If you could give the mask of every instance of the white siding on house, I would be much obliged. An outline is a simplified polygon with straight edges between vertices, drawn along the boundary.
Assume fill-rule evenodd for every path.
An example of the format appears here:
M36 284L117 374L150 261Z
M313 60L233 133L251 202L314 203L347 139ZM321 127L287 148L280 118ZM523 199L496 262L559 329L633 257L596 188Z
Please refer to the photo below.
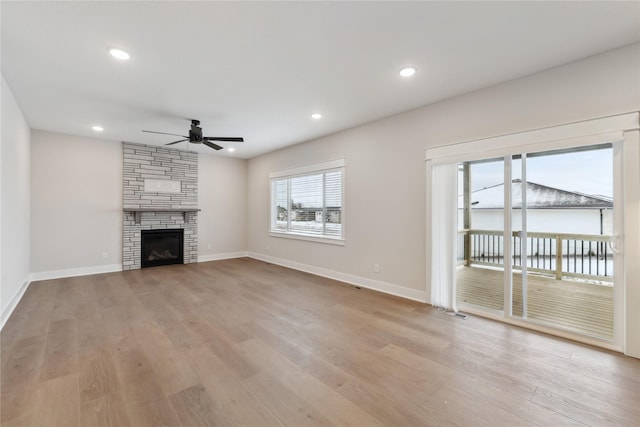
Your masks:
M585 234L600 235L600 209L527 209L527 227L529 232L546 232L576 234ZM503 209L472 209L471 228L483 230L503 230ZM603 209L603 235L612 235L612 209ZM521 210L517 209L512 211L512 220L513 230L522 230L522 224ZM461 224L461 216L459 212L459 224Z

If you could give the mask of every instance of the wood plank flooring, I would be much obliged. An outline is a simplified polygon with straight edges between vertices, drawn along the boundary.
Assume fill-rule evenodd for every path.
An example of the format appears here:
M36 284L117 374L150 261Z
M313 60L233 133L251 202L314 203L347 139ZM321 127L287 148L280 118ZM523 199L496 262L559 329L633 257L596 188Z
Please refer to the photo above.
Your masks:
M583 425L637 426L640 419L640 360L472 316L465 320L454 318L428 306L254 260L238 259L37 282L33 282L1 334L1 426L294 426L410 426Z
M539 275L528 275L527 295L528 319L540 321L574 332L598 338L613 339L614 320L613 315L613 286L594 284L573 280L559 280ZM504 299L503 292L504 286L503 271L474 267L462 267L457 270L457 293L458 303L462 302L499 311L503 311ZM522 316L522 275L517 273L513 275L513 313L517 316Z

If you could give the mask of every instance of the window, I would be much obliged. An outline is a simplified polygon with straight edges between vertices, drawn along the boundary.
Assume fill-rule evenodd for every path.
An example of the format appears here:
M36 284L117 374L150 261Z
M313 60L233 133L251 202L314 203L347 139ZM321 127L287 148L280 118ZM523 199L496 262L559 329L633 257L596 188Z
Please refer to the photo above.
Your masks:
M309 166L276 172L270 174L271 186L271 222L270 231L273 236L298 238L308 240L317 240L340 244L344 243L344 215L343 190L344 160L338 160Z

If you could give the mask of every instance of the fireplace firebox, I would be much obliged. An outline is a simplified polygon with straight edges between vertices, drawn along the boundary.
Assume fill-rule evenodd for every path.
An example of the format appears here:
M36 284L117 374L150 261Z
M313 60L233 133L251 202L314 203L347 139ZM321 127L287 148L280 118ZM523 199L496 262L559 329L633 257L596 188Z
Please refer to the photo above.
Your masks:
M184 229L159 229L157 230L141 230L141 266L142 268L174 264L184 264L183 251Z

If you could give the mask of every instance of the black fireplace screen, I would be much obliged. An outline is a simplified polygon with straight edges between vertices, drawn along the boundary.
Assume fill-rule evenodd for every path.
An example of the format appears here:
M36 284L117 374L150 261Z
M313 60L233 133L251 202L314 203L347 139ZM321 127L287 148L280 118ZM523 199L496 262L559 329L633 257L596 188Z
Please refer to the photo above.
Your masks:
M141 268L156 266L174 264L183 264L183 241L184 229L161 229L159 230L142 230L141 239Z

